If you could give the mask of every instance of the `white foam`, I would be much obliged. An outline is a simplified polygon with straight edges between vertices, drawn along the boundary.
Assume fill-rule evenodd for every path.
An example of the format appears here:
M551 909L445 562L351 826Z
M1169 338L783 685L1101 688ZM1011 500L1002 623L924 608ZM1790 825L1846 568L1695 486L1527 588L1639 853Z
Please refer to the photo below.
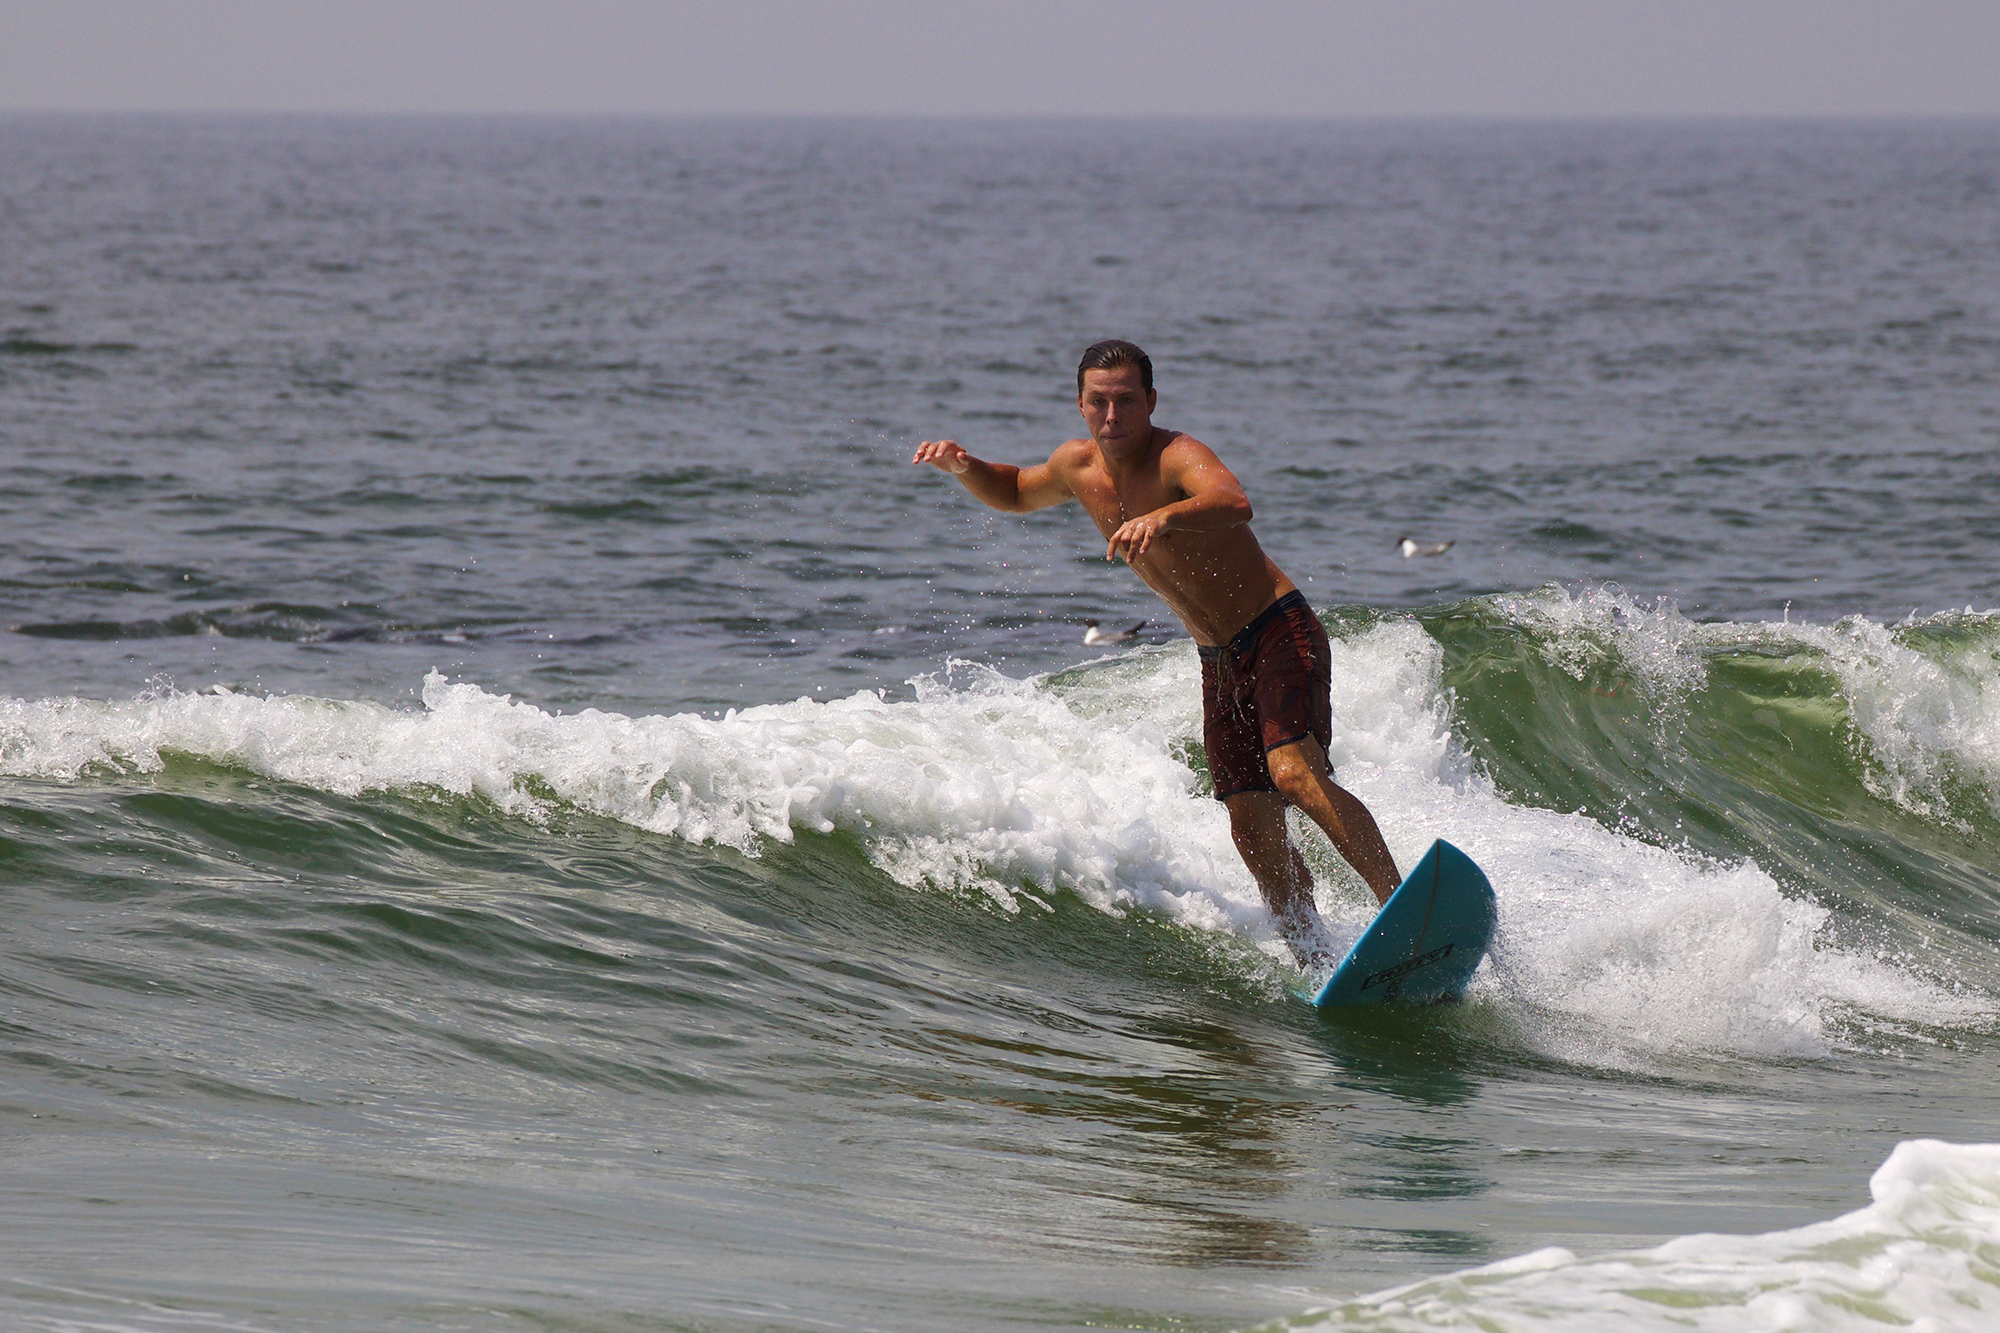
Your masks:
M1289 1328L1378 1330L1503 1329L1518 1333L1685 1332L1710 1333L1831 1333L1899 1327L1917 1333L1989 1333L2000 1326L2000 1285L1991 1261L2000 1244L2000 1145L1959 1145L1915 1140L1900 1144L1869 1181L1873 1204L1838 1218L1792 1230L1753 1236L1691 1235L1650 1250L1583 1259L1559 1247L1372 1295L1287 1322Z
M75 700L0 703L0 773L69 779L93 771L154 771L176 751L337 793L432 790L478 796L533 820L561 804L676 837L756 851L803 830L852 834L881 869L903 884L977 892L1013 911L1065 890L1108 912L1143 907L1200 930L1230 932L1280 960L1287 955L1229 838L1226 815L1182 759L1200 733L1196 656L1184 644L1137 653L1051 679L1021 681L969 665L919 683L914 700L891 702L874 693L750 708L720 717L553 713L432 674L423 684L423 713L306 698L169 694L110 704ZM1845 1007L1905 1023L1960 1024L1985 1014L1982 1003L1945 993L1894 966L1831 948L1819 939L1825 910L1785 895L1755 864L1719 865L1618 834L1585 816L1511 806L1477 773L1451 735L1440 647L1412 620L1398 618L1334 641L1334 758L1340 779L1372 807L1400 864L1410 866L1435 837L1449 837L1487 868L1501 900L1494 964L1475 981L1474 996L1518 1040L1570 1060L1643 1066L1664 1053L1820 1055L1834 1043L1831 1020ZM1373 899L1321 841L1307 852L1321 872L1320 901L1338 931L1351 935L1373 913Z
M1752 862L1720 864L1616 834L1582 815L1511 809L1508 817L1487 822L1462 811L1459 842L1504 890L1492 972L1475 986L1521 1028L1522 1039L1548 1053L1588 1063L1647 1067L1658 1054L1701 1055L1820 1056L1835 1048L1834 1020L1852 1010L1924 1025L1962 1024L1983 1019L1991 1007L1977 997L1953 993L1871 958L1830 947L1819 938L1830 914L1817 904L1783 895L1773 878Z
M1023 888L1068 889L1107 909L1142 903L1203 927L1225 929L1256 923L1262 914L1213 803L1197 797L1195 775L1169 752L1166 729L1133 701L1086 724L1049 691L978 668L963 668L961 687L925 681L915 702L888 703L876 694L748 708L715 720L690 714L636 718L592 710L561 716L433 674L425 680L422 713L307 698L172 694L120 703L74 700L0 703L0 773L63 779L98 770L150 772L176 752L339 793L428 789L482 797L510 812L541 819L556 801L668 835L756 852L762 840L791 841L795 829L854 832L884 869L903 882L979 888L1011 908Z

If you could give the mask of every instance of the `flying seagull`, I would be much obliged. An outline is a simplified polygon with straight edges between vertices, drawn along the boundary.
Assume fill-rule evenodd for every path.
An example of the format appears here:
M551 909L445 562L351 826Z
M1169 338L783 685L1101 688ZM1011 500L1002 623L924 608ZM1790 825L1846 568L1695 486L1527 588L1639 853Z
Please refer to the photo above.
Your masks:
M1437 544L1423 544L1406 535L1398 539L1397 548L1404 558L1440 555L1456 543L1450 540Z
M1124 631L1104 631L1099 628L1099 622L1094 619L1085 619L1086 630L1082 642L1088 646L1125 643L1134 638L1147 622L1143 620Z

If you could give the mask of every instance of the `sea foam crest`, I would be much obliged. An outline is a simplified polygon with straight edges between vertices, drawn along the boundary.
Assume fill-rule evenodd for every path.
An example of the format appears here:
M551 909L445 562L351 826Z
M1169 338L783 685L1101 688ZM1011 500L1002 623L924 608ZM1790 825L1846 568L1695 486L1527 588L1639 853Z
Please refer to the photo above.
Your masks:
M1791 1230L1752 1236L1690 1235L1649 1250L1583 1259L1559 1247L1379 1293L1287 1322L1287 1328L1376 1330L1505 1329L1529 1333L1596 1333L1609 1327L1639 1333L1774 1333L1782 1329L1834 1333L1887 1328L1973 1333L2000 1327L2000 1287L1996 1285L1990 1256L2000 1247L2000 1145L1913 1141L1900 1144L1869 1181L1873 1204L1838 1218Z
M1011 910L1065 890L1108 912L1143 907L1195 928L1236 933L1281 960L1286 954L1230 841L1227 817L1187 763L1201 718L1195 655L1185 643L1030 681L967 665L917 684L916 698L892 702L873 692L749 708L719 718L550 712L434 673L424 681L422 713L311 698L173 694L112 703L74 700L0 703L0 772L53 778L157 770L175 752L346 795L380 790L472 794L533 820L570 807L671 836L755 852L800 830L849 833L894 880L982 893ZM1660 1053L1820 1054L1830 1048L1829 1015L1847 1005L1900 1021L1956 1024L1985 1011L1889 965L1822 945L1823 908L1785 895L1756 864L1719 865L1622 835L1584 816L1509 805L1475 770L1452 735L1439 646L1413 619L1397 617L1335 639L1333 758L1341 781L1370 804L1400 865L1410 866L1437 836L1455 841L1487 869L1501 900L1496 956L1473 990L1518 1040L1567 1059L1643 1067ZM1321 908L1351 934L1373 914L1373 900L1322 840L1307 851L1321 871Z
M1600 663L1616 661L1658 705L1677 706L1705 684L1705 667L1700 650L1700 629L1663 598L1645 606L1615 585L1599 583L1573 592L1553 585L1531 593L1502 595L1493 599L1495 606L1512 620L1538 633L1545 658L1578 680Z
M1953 786L1970 787L1993 815L2000 818L2000 648L1990 633L1912 646L1929 632L1973 626L2000 629L2000 618L1959 613L1909 621L1891 628L1855 615L1830 625L1763 626L1783 639L1808 645L1822 654L1840 681L1855 729L1865 740L1873 762L1866 778L1875 793L1919 814L1951 820Z
M1170 750L1167 728L1132 697L1085 724L1054 693L980 668L962 668L960 685L924 681L915 700L890 703L874 692L735 710L720 719L687 714L635 718L593 709L563 716L432 673L423 684L424 713L311 698L176 694L117 703L72 700L0 704L0 773L70 779L91 771L157 771L176 752L341 794L434 790L481 797L508 811L539 820L557 803L664 834L756 853L763 840L790 841L797 830L855 833L881 867L900 881L978 888L1011 908L1025 886L1073 891L1108 909L1143 904L1211 929L1260 923L1255 888L1235 856L1220 809L1197 795L1195 774Z

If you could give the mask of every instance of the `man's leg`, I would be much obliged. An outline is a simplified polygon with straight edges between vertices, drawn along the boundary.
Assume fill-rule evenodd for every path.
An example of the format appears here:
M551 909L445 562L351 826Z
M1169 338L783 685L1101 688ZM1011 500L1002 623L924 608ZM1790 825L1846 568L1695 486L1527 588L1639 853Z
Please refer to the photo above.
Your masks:
M1224 801L1231 820L1231 832L1237 849L1256 880L1268 907L1277 915L1296 910L1301 901L1312 904L1312 883L1310 873L1298 851L1289 843L1285 820L1285 801L1276 791L1253 791L1234 794Z
M1286 801L1276 792L1250 790L1225 799L1235 845L1252 874L1288 945L1303 969L1330 967L1335 963L1332 940L1315 908L1312 875L1301 855L1289 842L1285 818Z
M1279 795L1318 825L1345 859L1360 874L1380 902L1386 902L1400 883L1400 874L1371 813L1361 801L1334 782L1324 750L1316 738L1310 736L1268 752L1266 759ZM1282 812L1277 825L1283 836Z

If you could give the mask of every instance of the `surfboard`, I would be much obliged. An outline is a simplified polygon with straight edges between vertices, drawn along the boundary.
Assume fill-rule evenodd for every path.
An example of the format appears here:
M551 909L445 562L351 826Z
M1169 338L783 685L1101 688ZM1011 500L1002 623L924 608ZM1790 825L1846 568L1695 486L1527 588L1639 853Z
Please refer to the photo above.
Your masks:
M1466 854L1440 838L1433 845L1388 900L1311 1001L1316 1007L1398 1003L1425 1003L1460 997L1491 942L1497 916L1496 898L1484 873Z

